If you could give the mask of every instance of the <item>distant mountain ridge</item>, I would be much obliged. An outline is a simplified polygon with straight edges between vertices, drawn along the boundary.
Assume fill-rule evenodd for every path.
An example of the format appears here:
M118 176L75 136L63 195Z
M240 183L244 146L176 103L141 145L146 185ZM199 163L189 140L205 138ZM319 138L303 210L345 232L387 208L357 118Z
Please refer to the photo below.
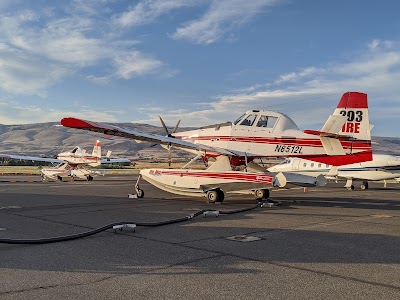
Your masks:
M0 124L0 152L5 153L25 155L44 156L48 157L53 156L63 151L71 149L75 146L80 146L89 152L98 138L102 143L104 153L109 150L113 151L113 155L129 157L145 157L152 158L167 157L167 152L160 147L148 142L136 143L135 141L119 137L106 137L98 133L73 129L64 127L55 122L15 125L4 125ZM387 154L400 155L400 138L396 137L373 137L373 148L375 153L382 153ZM137 123L113 123L118 126L143 132L165 135L165 130L161 127ZM181 157L192 157L187 152L175 151L175 155ZM177 131L189 130L194 128L181 128Z

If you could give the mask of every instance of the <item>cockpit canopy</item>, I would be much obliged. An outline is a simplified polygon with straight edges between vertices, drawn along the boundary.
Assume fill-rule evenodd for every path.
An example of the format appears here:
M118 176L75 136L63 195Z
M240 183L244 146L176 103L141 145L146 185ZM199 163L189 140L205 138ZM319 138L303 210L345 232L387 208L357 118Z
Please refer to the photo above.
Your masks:
M281 132L285 130L289 130L291 129L298 130L297 126L292 119L284 114L278 112L262 110L251 110L253 111L248 111L237 119L237 120L233 122L233 125L240 126L244 126L260 128L267 128L275 131L276 132Z
M76 146L71 152L72 153L77 153L82 152L82 149L80 147Z

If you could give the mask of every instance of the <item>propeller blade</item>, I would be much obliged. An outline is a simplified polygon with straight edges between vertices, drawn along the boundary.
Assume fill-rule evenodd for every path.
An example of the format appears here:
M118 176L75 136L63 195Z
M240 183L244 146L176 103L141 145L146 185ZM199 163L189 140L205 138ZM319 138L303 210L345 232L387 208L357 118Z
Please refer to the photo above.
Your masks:
M160 115L159 118L161 122L164 129L168 136L170 135L168 129L166 125Z
M181 121L181 119L179 119L175 127L172 132L173 135L177 130Z
M172 151L172 147L173 146L169 145L168 150L168 164L169 168L171 167L172 159L172 153L171 149Z

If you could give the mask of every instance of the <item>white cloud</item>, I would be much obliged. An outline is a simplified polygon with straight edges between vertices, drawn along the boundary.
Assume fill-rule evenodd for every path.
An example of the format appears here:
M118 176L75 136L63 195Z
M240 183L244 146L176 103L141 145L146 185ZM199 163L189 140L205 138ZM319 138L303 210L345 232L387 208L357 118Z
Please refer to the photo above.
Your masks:
M106 4L111 0L93 1L74 0L73 5L68 6L71 13L64 12L61 17L45 14L40 14L31 10L25 10L0 14L0 77L0 89L13 94L36 95L44 95L47 88L64 77L83 71L89 67L97 67L104 64L115 68L107 68L109 73L101 77L93 74L84 75L84 77L103 84L108 80L115 78L129 79L136 76L152 73L159 68L164 68L159 70L160 75L171 76L172 72L160 61L135 49L138 41L120 38L113 28L103 21L99 22L96 15L97 10L107 11ZM105 15L111 18L111 12Z
M78 112L52 109L45 105L40 106L32 105L28 106L14 101L0 100L0 124L25 124L29 119L29 123L37 123L58 121L67 116L73 116L79 118L109 122L118 122L118 112L112 112L108 111L106 112L98 111L88 108L83 109Z
M316 73L321 71L314 67L310 67L298 72L293 72L286 74L280 76L278 80L275 81L276 85L277 84L288 82L295 82L305 77L307 77L316 74Z
M266 6L271 6L275 5L280 1L274 0L254 0L250 1L246 0L213 0L208 10L200 19L189 22L185 25L177 29L173 36L176 39L185 39L200 44L210 44L215 42L221 38L226 33L237 27L242 25L262 12Z
M154 22L157 18L174 10L179 8L192 6L203 1L195 0L144 0L135 5L131 6L128 10L121 14L115 17L115 23L123 27L131 27L138 26Z
M384 41L378 39L374 39L368 44L368 48L373 49L387 48L391 48L394 44L393 41L384 40Z
M239 93L218 96L214 101L198 104L197 108L189 108L176 112L163 114L163 118L169 123L173 124L176 119L182 118L182 126L201 126L235 119L242 112L253 109L268 109L282 111L294 119L300 128L319 129L334 110L342 94L348 91L357 91L367 93L369 98L370 120L376 125L373 134L385 136L398 136L398 128L389 128L381 126L388 118L398 118L400 107L400 47L395 41L387 41L392 47L367 47L352 60L344 62L327 63L324 67L311 66L304 69L281 75L270 83L256 84L248 88L249 93L244 89ZM155 124L159 124L156 115L150 113L145 121Z
M117 70L116 74L122 78L129 79L136 76L141 76L153 72L162 66L162 63L159 61L146 56L137 51L133 51L133 52L122 55L115 58L115 63Z
M33 94L44 95L46 87L62 77L69 74L70 70L66 66L62 65L50 64L37 60L23 52L23 51L11 48L4 44L0 44L0 89L10 93L16 94L29 95Z

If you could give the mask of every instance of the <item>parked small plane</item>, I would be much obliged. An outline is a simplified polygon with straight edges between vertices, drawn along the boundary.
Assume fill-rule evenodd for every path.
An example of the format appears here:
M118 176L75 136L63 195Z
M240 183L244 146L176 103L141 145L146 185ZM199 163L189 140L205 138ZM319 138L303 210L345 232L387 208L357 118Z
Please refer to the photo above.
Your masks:
M63 118L61 122L62 126L91 131L133 139L137 141L147 141L163 145L170 152L172 146L188 151L197 155L186 167L194 160L200 158L206 160L211 157L224 157L229 158L229 166L248 165L252 163L259 173L258 176L269 176L265 169L253 162L254 158L277 157L301 157L337 166L352 163L372 160L372 153L367 94L355 92L346 92L342 97L335 111L328 119L320 131L312 130L299 130L292 119L281 113L263 110L256 110L248 111L240 117L236 121L204 127L195 130L176 133L179 122L170 134L162 120L163 128L167 131L167 136L139 132L104 123L100 123L69 117ZM210 191L228 189L214 186L211 190L202 188L194 177L198 177L200 173L194 170L197 175L185 178L182 173L168 184L166 180L161 186L167 187L174 193L174 185L178 185L177 179L185 189L203 189L203 194L210 195ZM141 173L144 179L155 184L154 178L160 178L169 173L167 169L152 170L142 170ZM227 168L226 159L218 159L224 161L222 169L217 167L216 174L209 175L203 174L201 176L212 178L217 185L223 185L214 178L225 176L224 172L232 172ZM235 178L230 180L232 185L236 182ZM141 194L138 187L136 193ZM219 198L223 198L219 192Z
M104 172L99 170L92 170L84 167L87 166L95 167L101 164L116 163L130 163L131 161L125 158L110 158L111 151L107 152L106 158L101 158L101 144L99 140L97 140L94 146L91 154L85 153L87 151L78 146L74 147L73 150L58 154L56 158L35 157L4 154L0 154L0 157L13 159L37 161L48 162L58 164L56 167L50 168L43 168L41 171L42 180L55 180L62 181L62 177L80 178L92 181L94 176L100 175L104 176Z
M373 160L371 161L351 164L341 166L334 170L331 165L327 164L316 163L312 161L298 158L289 158L277 165L268 168L268 171L273 172L285 172L313 176L324 175L327 180L347 180L345 187L350 190L354 189L353 181L359 180L362 181L360 188L364 190L368 188L368 181L378 181L398 178L400 175L400 156L396 156L380 154L373 154Z

